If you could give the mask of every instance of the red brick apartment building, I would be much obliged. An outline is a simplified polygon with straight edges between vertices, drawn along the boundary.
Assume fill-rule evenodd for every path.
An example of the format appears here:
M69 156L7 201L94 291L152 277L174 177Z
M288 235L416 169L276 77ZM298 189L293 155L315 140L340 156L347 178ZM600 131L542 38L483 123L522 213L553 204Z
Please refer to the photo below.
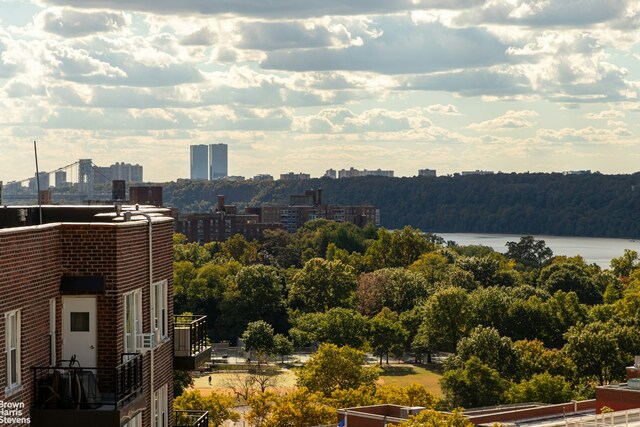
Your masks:
M332 205L322 203L322 189L306 190L304 195L290 195L290 205L284 206L259 206L247 207L243 213L239 213L237 205L225 205L224 195L218 196L216 208L208 213L194 213L180 214L176 222L176 231L185 235L189 242L198 242L202 244L214 241L224 242L235 234L241 234L248 240L263 240L265 230L283 229L292 233L300 228L308 221L316 219L325 219L340 222L347 222L363 227L369 224L380 226L380 211L373 205Z
M142 207L138 210L109 206L45 206L39 207L0 207L0 342L4 347L0 355L0 416L4 425L122 427L206 426L206 413L173 412L172 379L174 364L179 368L192 369L211 353L205 343L204 318L173 319L172 244L173 221L164 209Z

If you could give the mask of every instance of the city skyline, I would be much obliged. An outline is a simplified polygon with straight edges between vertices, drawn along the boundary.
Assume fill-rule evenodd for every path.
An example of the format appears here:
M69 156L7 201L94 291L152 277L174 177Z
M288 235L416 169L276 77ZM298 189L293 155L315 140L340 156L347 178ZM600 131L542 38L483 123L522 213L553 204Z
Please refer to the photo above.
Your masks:
M576 0L434 0L370 2L274 2L222 1L158 2L110 0L7 0L0 2L0 181L33 177L33 139L38 141L40 170L52 170L75 158L93 158L100 165L122 160L145 165L145 179L154 183L189 177L189 145L225 143L233 154L232 174L249 177L261 172L277 176L292 169L321 177L328 167L393 170L396 176L413 176L422 168L436 169L439 176L470 169L511 172L591 170L606 173L631 173L638 170L640 70L640 7L632 0L617 0L603 4Z

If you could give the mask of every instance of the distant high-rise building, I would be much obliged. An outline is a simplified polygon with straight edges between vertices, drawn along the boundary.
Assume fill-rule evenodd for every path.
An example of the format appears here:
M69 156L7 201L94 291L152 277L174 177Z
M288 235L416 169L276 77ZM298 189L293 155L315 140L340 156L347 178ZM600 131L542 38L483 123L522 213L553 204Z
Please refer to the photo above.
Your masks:
M331 179L335 179L337 178L337 174L336 170L332 169L328 169L325 173L324 177L333 178Z
M138 183L143 181L143 168L139 164L134 165L127 163L121 162L117 162L109 167L111 173L110 180L124 180L127 182L131 182Z
M205 180L209 179L209 151L207 145L201 144L203 145L190 145L190 178L195 180L197 179L201 180Z
M64 170L60 170L55 172L55 186L58 188L62 187L66 187L70 185L71 184L67 182L67 174Z
M273 181L273 176L269 174L258 174L253 177L254 182L255 181Z
M280 174L280 180L292 181L301 180L306 180L310 179L310 174L305 173L301 172L299 173L289 172L284 174Z
M212 180L227 178L228 174L228 148L227 144L220 143L218 144L209 144L209 163L210 171L209 178Z
M418 176L434 177L438 176L436 174L436 170L426 169L419 169L418 174Z
M394 177L394 171L390 170L383 170L379 169L375 170L366 170L368 169L360 170L356 169L352 167L348 170L342 168L338 173L338 178L349 178L369 176L375 176Z
M495 173L493 171L481 170L476 170L474 171L463 171L462 170L461 175L465 176L472 175L491 175Z

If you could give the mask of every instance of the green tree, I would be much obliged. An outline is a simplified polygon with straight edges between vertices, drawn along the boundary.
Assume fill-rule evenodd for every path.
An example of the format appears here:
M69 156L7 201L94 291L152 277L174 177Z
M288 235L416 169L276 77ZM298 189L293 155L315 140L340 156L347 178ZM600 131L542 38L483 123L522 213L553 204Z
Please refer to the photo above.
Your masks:
M314 425L321 425L336 424L337 420L336 409L328 405L327 400L323 397L322 393L312 392L303 387L292 392L276 400L270 408L270 412L263 424L263 427L306 427Z
M375 316L384 306L399 313L409 310L426 299L429 293L426 281L422 275L403 268L385 268L369 273L365 273L359 276L357 293L358 301L358 311L369 316Z
M557 375L552 375L547 372L538 374L534 374L530 379L521 381L520 383L513 384L506 390L505 395L507 402L511 403L538 402L556 404L567 402L573 398L573 394L570 383L564 377Z
M414 263L409 266L410 270L417 272L423 275L427 281L429 285L433 286L437 282L441 281L445 273L449 267L449 262L447 258L441 254L430 252L421 255Z
M508 249L507 253L505 254L507 258L512 259L527 267L540 268L553 257L553 253L551 249L547 247L545 241L541 239L537 240L533 236L530 235L526 236L522 236L519 242L507 242L506 245Z
M555 262L541 270L538 280L540 287L552 294L558 291L571 292L575 292L582 303L591 304L601 303L604 289L600 290L594 272L590 270L583 262L567 261L565 262Z
M179 396L188 388L194 386L194 381L188 371L174 370L173 373L173 394L174 398Z
M412 264L423 254L431 251L435 248L435 244L428 239L423 233L409 226L405 226L402 230L398 230L390 232L382 228L378 232L377 237L366 250L365 257L371 269L390 267L406 267Z
M451 287L439 291L429 298L424 309L424 319L422 324L419 329L418 334L429 349L453 352L460 338L465 335L468 329L468 319L469 299L465 290L457 287Z
M496 370L505 378L509 378L514 374L516 361L514 352L512 348L513 342L507 337L502 337L496 329L488 327L478 326L472 330L468 337L464 337L458 342L455 355L449 357L446 362L447 369L456 368L462 368L468 360L476 356L481 362L491 368Z
M549 349L544 347L544 343L539 340L521 340L513 343L513 349L516 359L516 365L515 376L513 379L517 381L528 379L537 374L541 374L547 372L552 375L568 378L573 378L575 373L575 365L564 349Z
M231 339L239 335L250 321L263 320L275 326L280 330L284 330L286 323L286 316L282 280L278 272L274 267L262 265L250 265L242 268L234 277L229 279L220 304L219 328L226 330L226 336Z
M175 410L208 410L209 426L214 427L220 426L226 420L239 421L240 415L232 410L234 403L232 398L226 395L213 392L207 396L202 396L198 390L187 391L175 399L173 405ZM179 424L187 420L178 419L175 421Z
M245 351L250 352L254 352L257 356L259 362L261 360L272 352L274 344L274 330L272 326L261 320L249 323L246 330L242 335L242 340L245 347Z
M356 287L356 278L353 268L338 261L329 261L319 258L313 258L305 263L304 267L293 276L290 286L289 293L290 306L306 312L322 312L334 307L353 307Z
M613 258L610 263L610 265L616 277L629 277L634 270L637 270L640 265L640 258L637 251L626 249L625 248L623 256L617 258Z
M446 371L440 380L440 384L447 400L452 406L469 408L496 405L501 401L502 395L507 386L507 382L501 378L497 370L491 368L482 362L477 357L473 356L466 361L463 368Z
M401 406L410 407L420 406L429 409L435 409L440 401L435 395L426 389L424 385L412 383L404 387L396 385L384 385L376 387L375 396L378 403L401 405Z
M399 424L398 427L472 427L475 425L464 416L460 411L455 410L450 414L434 410L425 410L416 415L411 417L406 421Z
M284 357L293 354L294 348L293 343L285 336L281 334L274 335L273 344L273 353L281 357L281 363L284 363Z
M319 348L303 366L296 371L298 386L305 387L312 391L322 392L327 398L335 389L342 389L357 388L363 385L373 384L378 377L378 368L364 366L364 353L348 346L340 347L333 344L322 344Z
M567 342L565 347L568 355L574 362L581 378L588 379L595 378L601 386L615 380L621 380L625 374L625 367L633 361L633 356L640 350L637 335L635 328L622 326L612 321L606 322L595 322L588 324L579 324L570 328L565 335Z
M256 241L248 242L242 234L236 234L225 241L222 245L222 253L226 258L235 260L244 265L248 265L253 264L259 261L260 244Z
M389 353L400 354L404 353L404 344L407 333L399 319L398 314L385 307L370 321L370 340L374 355L380 356L380 364L382 366L383 356L386 356L386 363L389 364Z

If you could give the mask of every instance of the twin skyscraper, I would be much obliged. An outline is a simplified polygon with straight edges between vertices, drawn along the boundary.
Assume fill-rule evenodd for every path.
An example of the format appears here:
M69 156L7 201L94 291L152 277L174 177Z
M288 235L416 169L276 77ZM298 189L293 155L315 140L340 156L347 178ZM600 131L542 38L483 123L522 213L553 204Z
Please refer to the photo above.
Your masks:
M227 144L219 143L220 144L200 145L190 145L190 179L210 180L223 179L228 177L228 148Z

